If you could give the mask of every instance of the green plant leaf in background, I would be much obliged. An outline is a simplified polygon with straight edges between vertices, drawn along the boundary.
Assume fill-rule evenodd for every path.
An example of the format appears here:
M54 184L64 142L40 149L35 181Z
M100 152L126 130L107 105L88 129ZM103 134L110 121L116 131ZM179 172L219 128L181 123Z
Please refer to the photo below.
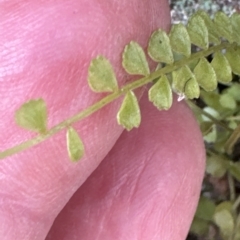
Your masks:
M207 130L203 136L204 141L208 143L215 143L217 138L217 131L216 124L213 123L211 119L210 119L206 116L203 114L202 113L200 124L201 130ZM216 119L220 119L220 116L218 112L214 109L210 107L205 107L204 106L203 111L210 115ZM208 129L203 129L205 128L210 128ZM207 126L204 126L205 125Z
M204 136L210 133L212 130L214 123L210 122L206 121L208 122L204 122L201 118L201 121L199 121L200 125L200 129L202 133L203 137Z
M240 26L239 28L240 24L240 16L238 12L236 12L232 14L231 19L230 17L233 33L233 40L239 44L240 44Z
M211 92L206 92L202 90L200 94L201 98L205 103L209 107L215 110L216 113L217 111L217 116L215 113L214 117L218 119L219 119L219 113L226 110L222 107L222 106L219 101L220 97L220 95L217 91Z
M215 209L215 213L223 210L226 210L230 212L232 211L233 203L230 201L222 201L221 203L217 205Z
M191 43L189 35L185 26L181 23L177 24L172 26L174 27L172 27L169 35L171 47L172 47L172 50L178 53L182 54L187 57L189 57L191 54Z
M215 72L213 68L209 62L204 58L201 58L197 65L194 69L194 71L193 71L197 80L197 81L202 88L206 91L212 91L216 89L217 87L217 80Z
M232 72L231 67L226 57L220 52L216 52L214 55L213 59L211 63L212 66L214 70L218 81L222 83L227 83L231 81L232 79Z
M193 221L191 225L190 232L191 232L197 235L203 235L208 232L209 226L209 222L205 220L197 218L198 217L194 217Z
M169 81L165 75L164 75L148 90L149 101L153 102L154 106L155 106L160 110L168 110L172 105L173 100L172 91Z
M47 130L47 110L45 101L42 99L37 99L35 100L31 100L25 103L16 111L15 116L15 120L18 125L23 128L44 134Z
M174 62L173 54L172 52L169 38L166 32L160 29L155 31L154 31L150 38L148 46L148 53L149 55L154 61L159 62L170 64Z
M205 220L210 221L214 218L213 217L215 210L215 205L213 201L208 198L201 196L199 201L197 209L195 215L196 217Z
M220 100L219 98L220 103L225 109L229 109L234 110L237 106L237 104L235 100L230 94L226 93L220 95Z
M146 76L150 74L150 70L146 58L144 51L140 45L136 42L132 41L127 45L125 46L122 57L122 65L126 72L130 73L128 74L133 74Z
M219 178L223 177L225 174L227 170L228 166L228 162L224 159L217 155L214 155L207 158L206 168L206 172L214 177Z
M220 44L220 36L221 36L217 30L215 25L210 17L205 11L201 10L199 10L198 13L199 16L203 19L206 26L208 30L208 35L210 44L211 43Z
M137 98L134 93L133 91L129 91L125 96L123 100L122 104L118 112L117 117L118 124L123 126L123 127L129 131L134 127L138 127L140 125L141 119L141 115L139 106Z
M226 89L225 92L231 95L236 101L240 102L240 93L239 95L240 91L240 84L236 83L234 83Z
M188 22L187 29L188 32L192 43L197 46L201 48L206 49L208 48L208 30L203 19L197 14L195 14L191 16Z
M228 16L223 12L217 12L214 16L214 20L215 26L220 36L226 39L231 43L233 42L233 32L232 25Z
M114 71L112 66L108 59L102 56L97 57L91 61L88 71L88 82L91 89L95 92L112 92L118 89L118 85Z
M217 132L216 125L214 124L209 132L205 135L204 136L203 138L205 142L210 143L215 143L217 138Z
M82 141L79 136L77 132L73 127L69 127L67 130L66 138L67 140L67 146L68 154L71 160L73 161L77 161L81 159L83 157L84 153L84 146Z
M229 161L229 167L228 169L230 173L233 177L239 181L240 181L240 162L235 162Z
M233 129L233 130L237 128L238 125L236 121L229 121L229 125L228 123L229 128Z
M240 47L234 46L236 47L227 48L226 51L226 55L225 55L231 67L233 73L238 74L236 75L240 75L240 63L239 65L240 59Z
M225 143L225 149L226 151L229 155L232 154L233 148L235 144L236 144L240 137L240 123L234 130L229 137Z
M231 212L232 206L232 205L229 201L225 201L218 205L215 210L214 217L213 216L215 224L219 227L220 231L224 238L229 239L230 239L234 229L234 218Z
M214 108L207 106L208 107L204 107L203 110L203 111L207 113L216 119L219 120L221 119L219 112L214 109ZM211 123L211 119L208 118L208 117L203 114L202 117L203 121L210 121Z
M217 136L216 140L213 145L215 151L221 155L221 154L225 154L226 152L225 148L225 144L229 136L229 132L227 131L219 131L217 132Z

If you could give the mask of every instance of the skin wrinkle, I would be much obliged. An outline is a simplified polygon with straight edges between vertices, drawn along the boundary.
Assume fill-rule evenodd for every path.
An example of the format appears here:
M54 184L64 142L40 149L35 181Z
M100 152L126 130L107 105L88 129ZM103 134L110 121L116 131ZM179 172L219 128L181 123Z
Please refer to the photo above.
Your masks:
M144 163L143 161L142 167L139 172L136 176L136 179L134 184L133 185L133 190L130 191L130 203L134 200L132 199L136 199L136 197L137 193L141 187L139 189L139 184L141 177L148 166L148 164L151 160L151 159L155 154L157 150L155 149L153 149L153 151L149 157L148 158L144 158Z
M150 196L148 196L148 205L143 215L142 214L143 218L139 218L141 219L141 223L139 229L141 229L143 230L138 232L144 235L144 231L146 224L150 220L154 218L155 219L161 219L161 223L162 221L162 217L157 217L156 214L160 216L162 216L163 215L159 213L156 210L157 203L153 203L151 202L154 197ZM155 235L159 236L159 226L161 225L160 222L158 223L155 222L156 227L153 229L157 229L157 231ZM156 195L157 191L153 191L152 194L153 196ZM137 238L138 239L144 239L144 237L141 237L142 235ZM145 234L147 235L148 233L146 232ZM156 190L156 189L157 188L153 189ZM150 211L149 209L150 207ZM165 213L164 215L166 215Z
M152 238L153 240L154 238L154 236L158 236L158 240L159 239L160 233L160 228L162 220L162 216L163 214L158 213L156 210L156 208L157 204L152 204L152 206L150 206L150 210L145 214L145 218L144 215L140 225L139 223L140 227L141 226L139 230L140 235L141 234L138 239L143 239L145 238L143 237L148 235L148 230L144 230L146 229L146 223L151 222L156 226L152 228L155 230L151 232L156 232ZM150 220L154 218L155 219L157 219L154 222ZM157 213L157 217L156 215Z
M136 239L143 239L145 238L141 236L144 235L148 236L148 233L144 231L146 222L149 222L148 219L151 221L151 219L159 219L157 224L155 221L155 227L152 228L156 231L155 236L160 236L161 232L166 231L166 228L164 227L165 228L161 230L161 223L166 221L168 222L172 222L168 220L169 216L171 216L172 215L170 209L171 211L171 207L174 206L175 199L178 197L178 193L171 203L166 212L164 212L164 214L157 214L157 213L156 208L157 204L149 203L149 205L151 208L151 210L146 210L145 216L143 220L142 218L142 227L139 229L142 229L142 231L138 231L143 234ZM170 236L173 237L173 235L176 235L176 231L173 226L169 226L169 227L174 229L166 232L170 232L174 233L174 234ZM175 214L173 221L177 219L178 219L177 221L179 224L179 219ZM181 238L178 239L186 239L181 237ZM154 236L153 238L150 239L154 239ZM157 215L158 215L160 216L158 217ZM178 225L181 226L181 224ZM174 239L176 239L175 238L171 238ZM154 232L153 230L152 232Z
M6 42L6 43L2 45L2 48L0 44L0 49L2 57L8 62L6 62L0 66L0 82L3 81L3 77L13 74L16 74L22 71L25 68L22 66L22 67L17 64L15 66L14 62L23 61L23 65L26 65L25 57L26 53L25 54L24 49L21 49L20 52L17 52L15 48L19 41L20 43L19 39L14 39L14 40ZM6 58L7 56L7 60Z
M29 196L27 195L31 195L31 199L33 200L33 196L35 196L35 199L38 200L38 201L34 202L37 204L40 198L46 194L47 195L49 200L48 199L48 203L50 199L50 202L52 199L51 194L50 196L49 191L53 193L55 193L55 188L50 185L46 185L44 186L48 188L48 191L45 190L41 191L38 192L37 190L34 192L31 190L30 189L26 188L25 191L27 191L24 195ZM37 183L38 186L41 183L40 182L36 182L37 181L37 179L35 180L34 177L33 179L29 181L33 184L35 182ZM16 199L17 199L22 195L19 195L19 192L17 192L14 194ZM16 185L16 182L14 185L14 177L12 180L12 184L9 185L12 186ZM32 189L39 189L39 187L37 186L36 185L35 188ZM40 207L41 211L44 211L44 208ZM17 181L17 183L21 183L21 181ZM33 174L33 177L36 176L37 175ZM9 188L5 190L9 190L7 191L11 190ZM19 201L22 203L24 203L24 201ZM19 189L22 189L22 187L19 187ZM14 187L13 189L13 194L14 192ZM37 210L35 207L35 211ZM43 193L43 195L42 196L42 191ZM46 173L46 168L45 171ZM15 166L14 164L13 166ZM37 167L36 169L38 169ZM23 182L22 184L24 184ZM29 191L30 190L30 193Z
M161 186L163 185L161 184L160 183L161 176L159 176L159 180L156 184L155 182L155 188L151 191L153 192L148 192L147 199L148 200L154 199L155 197L160 196L163 194L164 194L165 190L165 186ZM152 176L148 178L149 182L151 181L151 178L158 178L158 176ZM147 183L145 185L148 187L145 187L147 192L148 188L151 188L151 186ZM164 203L166 202L162 200L163 204Z
M179 191L178 189L176 196L175 194L174 197L170 203L170 204L167 209L166 212L165 216L169 214L169 211L170 213L172 208L173 210L173 207L177 202L179 196L180 190L184 186L186 179L187 181L187 174L189 170L187 168L187 172L184 174L183 178L179 178L181 179L180 186L178 187ZM163 222L165 218L166 217L163 217Z
M108 209L108 211L106 211L102 218L101 219L101 220L97 226L96 229L97 229L96 238L95 236L96 240L102 239L100 238L106 228L105 227L106 224L105 219L108 217L109 213L110 211L111 213L111 207L110 207L106 209ZM109 199L106 200L109 202ZM91 222L90 220L89 222Z
M4 224L0 226L0 232L1 236L5 236L12 235L18 236L21 235L21 229L18 233L17 228L10 227L12 226L12 224L17 227L20 223L23 227L24 225L28 225L28 230L29 230L26 234L24 239L28 239L28 236L32 235L31 239L35 239L35 238L41 230L39 230L44 228L44 224L38 221L37 222L38 216L36 219L36 224L35 228L29 225L28 216L29 213L26 214L26 211L23 211L23 209L17 207L19 206L12 205L5 207L7 208L2 211L0 212L4 213L7 209L7 216L1 216L6 220L2 221ZM35 219L34 215L32 215L33 219ZM37 232L36 230L37 228L38 230Z
M175 174L173 173L172 173L170 174ZM180 159L180 158L179 157L179 159ZM176 195L176 197L177 197L177 196Z
M98 234L96 236L96 240L101 240L102 238L101 237L103 230L104 232L105 226L104 228L105 224L105 220L107 216L107 213L102 219L100 222L100 223L98 227Z
M137 179L139 179L139 173L135 175L137 175L138 176ZM134 183L133 186L136 186L138 184ZM132 195L130 191L130 195L129 193L130 197ZM154 153L151 154L154 155ZM151 157L148 158L151 159ZM150 161L149 159L148 162ZM129 175L131 175L130 173ZM155 149L155 151L156 151L156 150ZM144 165L143 164L143 166L144 166ZM145 164L145 166L146 166L146 165ZM141 170L141 172L142 172L142 171ZM136 181L137 181L137 180L136 179ZM135 188L136 190L136 187ZM134 197L132 197L132 198L133 198Z
M179 205L179 198L178 198L181 192L181 189L185 187L183 186L187 186L187 183L189 179L187 175L188 175L189 169L187 168L185 173L181 179L181 183L179 187L178 188L177 194L176 194L171 202L170 206L168 206L168 207L165 214L163 216L162 222L163 220L163 222L167 220L168 216L172 216L173 220L173 222L176 218L176 216L172 215L171 213L174 208L175 205ZM178 235L179 239L185 239L186 235L187 235L187 231L186 231L180 235L184 237L183 238L179 236ZM171 225L172 230L172 234L173 232L176 236L177 234L174 228ZM194 201L195 208L197 203L195 202ZM178 220L179 227L181 225ZM190 205L192 202L193 201L189 201ZM198 196L200 193L201 192L198 192ZM180 216L177 217L179 219ZM177 229L181 229L180 227ZM180 219L184 220L181 218L180 218ZM186 195L188 195L187 193ZM169 232L171 232L170 230ZM185 191L186 193L186 190Z
M57 54L59 51L56 51ZM56 55L53 57L56 58ZM24 48L19 48L22 49ZM53 51L48 51L51 52ZM62 51L61 52L63 55ZM44 23L43 24L44 26ZM62 49L63 51L63 48ZM65 55L66 55L66 54L65 53Z
M39 198L41 198L45 196L46 193L48 197L48 202L50 203L57 199L57 196L53 188L48 190L43 193L35 191L34 193L33 191L30 200L31 198L31 205L35 205L35 207L31 210L29 207L29 203L25 202L26 201L21 201L21 199L28 198L30 193L22 191L18 191L18 194L13 195L11 194L6 194L3 190L0 194L2 196L0 197L5 199L5 201L0 202L3 204L8 204L14 206L16 207L14 208L25 209L29 209L29 212L34 212L34 214L41 216L44 211L45 213L45 210L42 206L38 204L39 200ZM21 190L21 186L19 186L20 188Z
M136 184L138 177L137 177L133 179L129 179L129 176L133 175L130 173L135 171L131 168L130 170L131 171L127 170L129 172L127 172L119 177L118 175L117 178L113 176L114 181L117 181L117 183L116 187L112 188L115 189L117 186L117 190L114 191L119 191L119 192L118 196L121 197L121 194L122 190L129 186L131 182L132 187L130 188L129 193L128 199L127 201L131 202L131 198L133 198L133 194L136 189ZM133 142L132 146L135 146L134 142ZM137 176L140 174L138 173L135 175ZM138 131L138 129L136 129L134 130ZM142 164L143 166L144 168L144 164ZM134 184L133 182L134 180ZM115 170L115 167L114 168Z

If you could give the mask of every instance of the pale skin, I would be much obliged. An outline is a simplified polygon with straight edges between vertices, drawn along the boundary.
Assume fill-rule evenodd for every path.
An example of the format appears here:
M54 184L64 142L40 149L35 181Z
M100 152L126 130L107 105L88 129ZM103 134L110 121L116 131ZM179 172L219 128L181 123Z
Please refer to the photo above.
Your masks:
M160 112L149 103L145 94L141 97L142 122L140 127L130 132L124 131L117 123L115 117L121 101L117 100L97 113L74 125L84 141L86 152L84 158L78 163L69 162L65 145L65 131L61 132L45 142L29 150L0 161L0 240L22 239L27 240L70 240L80 239L87 240L129 240L185 240L198 202L204 170L205 156L202 138L195 118L184 102L175 102L171 110ZM35 135L18 127L14 122L14 112L24 102L32 98L44 98L48 106L49 122L50 127L80 111L101 98L101 94L92 93L87 84L87 71L90 60L98 54L103 54L112 62L120 84L132 79L124 72L120 64L123 47L131 40L138 41L145 49L149 37L153 30L160 27L168 31L170 24L168 0L130 1L106 0L72 1L59 0L29 1L10 0L0 2L0 94L1 98L0 109L0 151L8 148Z

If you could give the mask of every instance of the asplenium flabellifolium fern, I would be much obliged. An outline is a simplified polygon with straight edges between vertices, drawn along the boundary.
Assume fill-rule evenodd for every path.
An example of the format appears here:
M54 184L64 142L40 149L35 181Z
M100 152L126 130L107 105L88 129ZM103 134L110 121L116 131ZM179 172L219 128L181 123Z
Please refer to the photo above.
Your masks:
M199 98L200 92L200 87L206 91L212 91L216 89L218 82L226 84L232 80L232 73L240 75L240 16L236 13L229 17L221 12L217 12L213 20L204 11L200 11L191 16L186 27L180 23L172 26L171 31L167 33L160 29L153 32L150 38L147 50L148 54L158 65L157 69L151 73L145 53L145 52L137 42L131 41L124 49L122 56L122 65L128 74L133 75L138 75L142 77L123 86L119 86L111 63L103 56L98 56L92 60L89 66L88 77L88 83L93 92L109 92L107 96L74 116L64 121L50 129L47 129L47 108L43 99L38 99L30 100L22 105L17 111L15 115L16 122L19 126L39 133L36 137L4 151L0 153L0 160L28 148L41 142L62 130L66 129L66 144L69 157L74 161L80 160L84 153L84 147L80 136L72 126L72 124L90 115L121 96L125 96L116 117L118 123L128 130L139 126L141 121L141 114L137 98L135 95L134 90L152 82L153 84L148 92L149 100L160 110L167 110L171 107L173 99L173 91L179 96L179 100L184 98L189 99ZM205 58L212 54L214 59L210 62ZM192 45L196 45L195 52L192 51Z

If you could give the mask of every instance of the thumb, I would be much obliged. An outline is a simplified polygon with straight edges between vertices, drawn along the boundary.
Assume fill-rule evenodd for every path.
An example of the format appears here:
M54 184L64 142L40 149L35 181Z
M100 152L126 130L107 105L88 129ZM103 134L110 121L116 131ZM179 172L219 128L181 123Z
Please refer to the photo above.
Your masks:
M151 240L155 239L168 240L181 240L186 239L199 197L202 179L204 174L205 154L200 131L194 118L186 104L175 101L173 105L169 111L159 111L148 101L146 93L141 99L141 107L142 121L139 128L133 130L129 133L125 131L99 166L76 192L58 216L55 221L46 239L51 240L59 239L64 240L76 240L80 239L89 240L96 239L113 240Z
M14 112L22 103L32 98L44 98L48 107L48 123L50 127L69 117L98 100L101 96L92 93L87 86L87 70L90 60L98 54L104 54L113 64L119 81L123 83L127 78L120 65L120 54L125 44L133 39L146 46L148 37L153 30L160 27L166 28L169 23L169 14L167 0L140 1L136 0L126 1L109 0L101 1L94 0L66 1L62 0L54 1L22 1L13 0L0 3L1 14L0 19L2 25L0 29L0 82L1 96L0 115L1 119L0 130L1 151L32 137L32 134L17 127L14 122ZM55 218L72 195L93 171L110 150L123 130L116 124L115 117L119 104L117 101L102 110L79 123L75 125L85 143L86 149L85 157L77 164L73 164L68 160L65 143L64 131L37 146L26 151L8 158L0 162L0 177L1 200L0 233L1 239L44 239Z

